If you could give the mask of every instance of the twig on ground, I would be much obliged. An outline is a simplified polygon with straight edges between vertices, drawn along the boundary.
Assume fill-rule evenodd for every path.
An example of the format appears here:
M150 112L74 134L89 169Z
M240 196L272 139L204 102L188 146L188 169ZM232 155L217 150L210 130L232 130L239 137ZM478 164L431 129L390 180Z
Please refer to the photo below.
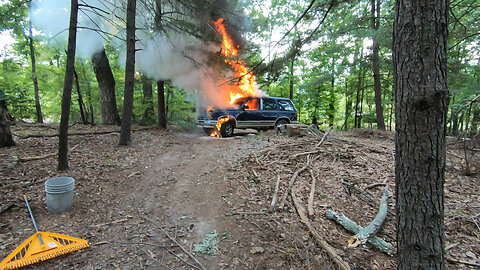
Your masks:
M139 212L139 213L141 216L143 218L152 223L152 225L153 225L159 229L173 242L186 254L200 266L200 269L205 270L207 270L206 269L200 261L188 251L177 241L172 237L168 233L165 229L160 226L153 220L143 215Z
M313 172L314 171L310 169L310 172L312 180L309 197L308 200L308 208L307 206L308 211L308 215L311 219L314 215L314 210L313 205L315 192L316 178Z
M316 230L310 222L305 214L305 210L301 204L300 200L296 197L295 193L296 193L294 188L292 188L291 193L292 199L298 214L302 223L307 226L308 229L314 238L317 242L327 253L330 257L337 265L340 269L345 270L350 270L349 265L341 258L330 244L328 244Z
M334 125L331 125L327 130L326 132L320 141L320 142L315 145L315 148L317 148L322 145L325 140L327 137L329 133L332 129Z
M89 225L88 227L92 228L96 228L103 227L108 225L112 225L120 223L127 221L128 221L129 217L128 217L126 218L125 218L109 222L93 225Z
M287 198L296 180L300 173L307 169L311 164L312 159L310 155L308 156L307 157L307 161L305 165L296 171L295 172L292 176L290 180L287 188L283 194L279 204L279 209L283 209L284 206Z
M446 260L453 263L459 263L471 266L480 267L480 264L478 263L471 262L458 260L451 258L447 257Z
M274 192L272 197L272 201L270 206L269 208L269 212L274 212L275 206L277 202L278 198L278 194L280 183L280 175L277 175L277 179Z
M269 213L263 212L232 212L225 215L228 215L226 216L242 215L266 215Z

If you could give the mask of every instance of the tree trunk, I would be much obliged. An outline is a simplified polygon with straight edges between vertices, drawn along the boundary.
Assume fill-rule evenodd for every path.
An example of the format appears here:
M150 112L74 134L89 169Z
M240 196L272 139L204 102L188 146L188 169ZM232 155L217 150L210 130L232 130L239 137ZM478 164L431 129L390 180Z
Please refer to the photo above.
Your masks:
M33 43L32 24L30 20L29 25L29 43L30 55L32 67L32 77L34 88L35 103L36 109L37 123L43 123L43 118L39 97L39 91L38 80L36 72L36 65L35 52Z
M83 104L83 100L80 88L78 73L77 74L75 67L73 71L74 73L75 81L77 93L78 99L79 108L81 116L82 122L82 124L86 124L88 123L86 119L84 107L86 106Z
M75 57L78 10L78 0L71 0L71 8L69 28L66 69L65 74L62 101L62 109L59 133L59 137L58 170L68 170L68 127L70 111L72 87L73 87L74 67Z
M136 4L136 0L128 0L127 5L127 11L126 30L127 38L126 36L127 50L126 54L125 75L124 106L123 107L122 124L121 128L119 144L122 145L129 145L131 141L131 122L133 106L133 96L135 77L134 79L135 57L135 26Z
M15 143L12 136L10 128L10 123L11 125L8 109L7 111L6 106L0 106L0 147L4 147L13 146L15 145ZM3 99L2 101L1 99L0 103L4 103Z
M95 124L94 117L93 102L91 94L91 85L89 80L87 79L84 65L82 63L82 69L84 78L86 79L87 91L87 96L89 105L89 109L88 113L90 116L90 124L93 125Z
M395 160L398 269L445 269L444 239L444 202L446 114L448 107L447 69L446 52L447 48L448 0L431 1L405 0L397 0L395 6L394 38L393 53L395 77L396 137L396 155Z
M142 74L141 81L142 79L143 93L143 103L145 107L145 109L142 118L144 122L150 124L154 123L154 113L153 96L152 81L143 75Z
M121 121L118 113L116 101L115 90L115 82L112 71L109 62L104 49L102 51L94 54L91 59L94 71L96 76L100 91L100 99L102 115L102 123L110 125L120 125Z
M158 95L157 96L158 100L157 104L158 110L158 128L161 129L166 129L167 124L165 106L164 82L163 80L159 80L158 82L157 80L157 91ZM160 32L162 29L162 9L161 2L160 0L156 0L155 21L155 26L156 30Z
M374 87L375 99L377 128L380 130L385 130L385 125L383 112L382 99L381 82L380 78L379 61L379 43L375 35L379 27L380 15L380 0L371 0L371 7L372 25L372 29L376 32L372 38L373 42L372 63L373 67ZM376 8L374 7L376 3Z
M165 100L164 93L165 89L163 80L159 80L161 81L157 81L158 101L158 128L161 129L166 129L166 125L167 123L166 119L165 104Z
M295 58L292 58L291 61L290 66L290 70L289 93L289 97L292 101L293 100L294 88L294 64Z
M473 110L473 114L472 121L469 134L471 137L475 136L478 132L478 127L480 124L480 110L476 105Z
M361 104L360 95L363 83L363 45L360 49L360 56L359 61L360 59L360 65L358 73L357 87L356 96L355 107L355 111L354 128L360 128L361 124L361 120L362 116L360 112L360 102Z

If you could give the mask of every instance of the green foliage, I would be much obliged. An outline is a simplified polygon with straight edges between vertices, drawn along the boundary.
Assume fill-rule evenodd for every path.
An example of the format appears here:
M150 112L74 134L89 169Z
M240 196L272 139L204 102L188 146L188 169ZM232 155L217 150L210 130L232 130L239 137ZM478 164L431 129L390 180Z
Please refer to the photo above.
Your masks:
M209 255L213 255L217 253L218 252L218 248L217 244L218 240L218 234L216 230L213 230L213 231L206 235L205 237L200 244L195 244L194 247L194 251Z
M332 120L337 127L352 128L355 121L355 113L362 116L361 127L375 127L375 108L371 54L371 41L374 36L380 45L380 68L383 106L386 124L393 122L394 108L392 42L394 0L381 1L380 27L377 31L371 28L370 1L338 1L329 9L331 1L316 1L309 11L305 12L311 1L278 0L274 1L246 0L232 3L233 11L227 15L234 22L244 9L251 20L244 29L251 29L243 36L250 42L241 51L247 55L245 59L253 69L261 89L271 96L288 97L291 81L294 87L293 100L298 110L300 122L309 123L315 115L318 120L329 124ZM480 25L478 21L480 0L465 0L451 2L448 50L448 84L451 97L450 115L461 109L480 93L480 73L479 60ZM35 109L28 41L29 20L28 15L28 1L10 0L0 6L0 32L11 32L16 41L10 58L2 58L0 72L0 99L5 99L11 114L18 119L35 119ZM64 80L65 52L61 46L52 47L43 37L37 36L34 43L37 59L37 74L40 91L40 101L45 119L58 122L60 116L60 106ZM165 94L168 122L186 128L191 128L195 121L195 107L188 93L171 85L167 80ZM80 89L88 115L92 109L95 122L99 122L101 111L98 85L89 59L77 58L75 67L79 76ZM165 12L164 25L190 34L207 41L219 39L209 27L205 18L199 23L174 12ZM107 42L105 46L116 83L115 90L120 114L123 106L124 75L123 65L120 61L118 45ZM141 83L137 81L134 93L134 123L153 126L156 122L157 96L155 83L153 90L154 117L147 119L143 117L146 107ZM168 2L173 10L180 10L186 14L196 14L214 1ZM71 121L80 121L80 115L76 86L72 93ZM147 10L144 28L155 29L152 19L154 15L152 10ZM472 115L466 115L463 122L468 122ZM293 62L293 78L289 65ZM478 108L476 103L471 111Z

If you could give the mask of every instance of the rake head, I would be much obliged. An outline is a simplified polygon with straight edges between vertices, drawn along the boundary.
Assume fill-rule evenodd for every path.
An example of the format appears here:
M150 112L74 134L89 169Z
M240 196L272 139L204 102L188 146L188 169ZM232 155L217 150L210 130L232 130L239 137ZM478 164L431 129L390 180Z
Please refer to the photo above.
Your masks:
M19 268L28 265L33 264L40 261L44 261L60 255L75 251L89 246L88 242L85 240L61 234L46 232L37 232L31 236L6 257L0 264L0 270L13 269Z

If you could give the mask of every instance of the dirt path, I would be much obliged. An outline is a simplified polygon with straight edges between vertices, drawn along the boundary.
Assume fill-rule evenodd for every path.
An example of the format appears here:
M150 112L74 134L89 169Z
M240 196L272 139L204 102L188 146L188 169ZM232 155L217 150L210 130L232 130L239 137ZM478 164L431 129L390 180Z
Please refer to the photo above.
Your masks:
M161 227L208 269L338 269L329 257L312 239L288 200L285 209L266 214L277 176L282 180L280 195L284 191L291 175L305 162L305 157L293 158L297 154L306 151L312 144L301 139L277 137L265 134L255 137L239 136L229 139L209 138L199 133L171 130L166 132L153 129L133 132L133 144L127 148L118 146L118 133L96 135L72 136L69 141L71 151L69 157L70 171L56 172L56 157L47 154L56 153L58 141L55 137L22 139L16 138L18 146L0 149L0 207L9 204L15 205L0 215L0 260L5 257L33 233L31 222L21 196L27 193L40 230L87 239L92 247L33 265L28 269L200 269L199 265L166 236ZM378 137L353 133L333 133L323 147L320 157L312 167L318 177L314 205L318 215L311 221L325 238L354 269L395 269L395 259L370 247L345 250L345 244L350 235L336 224L326 219L323 214L326 209L333 209L344 213L361 224L365 224L375 216L377 206L369 206L357 196L346 194L341 182L346 179L365 189L371 183L386 180L393 188L393 140L388 137ZM461 158L456 154L449 156L446 187L446 212L449 252L456 258L467 260L466 256L478 256L478 229L473 219L467 220L464 216L479 214L476 208L466 208L469 204L476 207L478 200L478 177L461 176ZM76 179L74 207L64 214L51 214L46 208L44 181L55 176L70 176ZM192 251L212 231L217 231L215 254L208 255ZM56 132L56 127L49 128L34 126L15 126L13 132L21 135ZM307 201L311 179L308 172L298 176L297 183L303 203ZM394 244L394 217L389 215L379 236ZM71 131L99 131L112 130L110 126L76 126ZM48 157L20 163L19 158L44 156ZM369 191L375 199L382 192L379 188ZM459 201L470 202L464 207ZM455 264L448 269L458 269Z

